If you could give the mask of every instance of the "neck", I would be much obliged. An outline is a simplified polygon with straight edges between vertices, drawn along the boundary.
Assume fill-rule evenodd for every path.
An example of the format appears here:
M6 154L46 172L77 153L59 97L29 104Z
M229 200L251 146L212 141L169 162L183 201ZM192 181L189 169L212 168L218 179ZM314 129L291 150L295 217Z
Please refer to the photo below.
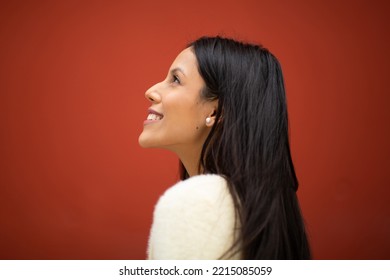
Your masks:
M174 151L176 153L183 164L186 170L190 177L200 174L199 169L199 163L201 151L201 147L198 149L183 149L179 151L178 150Z
M180 159L184 166L186 170L189 175L189 177L196 176L194 175L199 175L199 168L198 170L199 164L199 160L196 164L196 162L189 162L184 160L180 158Z

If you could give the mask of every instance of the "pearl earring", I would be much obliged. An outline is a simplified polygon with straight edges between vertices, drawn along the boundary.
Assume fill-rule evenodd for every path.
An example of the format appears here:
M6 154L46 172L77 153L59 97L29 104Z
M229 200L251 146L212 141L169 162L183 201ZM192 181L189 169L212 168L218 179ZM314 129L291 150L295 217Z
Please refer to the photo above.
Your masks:
M206 124L210 124L211 123L211 119L212 118L208 117L206 119Z

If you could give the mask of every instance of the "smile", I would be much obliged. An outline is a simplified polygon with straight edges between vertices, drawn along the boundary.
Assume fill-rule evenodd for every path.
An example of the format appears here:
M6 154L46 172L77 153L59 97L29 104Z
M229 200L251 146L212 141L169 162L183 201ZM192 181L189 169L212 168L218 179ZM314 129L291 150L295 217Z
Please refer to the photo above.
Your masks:
M148 111L148 115L145 121L144 120L144 125L152 123L159 121L164 118L163 114L160 113L149 108Z
M152 113L151 113L147 116L147 120L161 120L162 118L162 116Z

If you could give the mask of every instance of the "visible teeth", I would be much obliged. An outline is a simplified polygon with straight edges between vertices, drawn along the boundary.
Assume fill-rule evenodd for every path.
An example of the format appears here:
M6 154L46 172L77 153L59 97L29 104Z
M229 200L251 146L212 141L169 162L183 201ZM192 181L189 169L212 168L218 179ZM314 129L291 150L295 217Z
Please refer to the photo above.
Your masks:
M161 120L161 117L155 114L150 113L147 117L147 120Z

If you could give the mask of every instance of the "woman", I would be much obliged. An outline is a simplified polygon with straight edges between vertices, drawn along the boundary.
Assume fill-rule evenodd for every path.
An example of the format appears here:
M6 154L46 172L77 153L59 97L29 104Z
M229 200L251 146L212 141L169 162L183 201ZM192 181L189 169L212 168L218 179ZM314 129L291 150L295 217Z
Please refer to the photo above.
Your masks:
M180 160L182 181L167 190L156 205L149 243L149 258L156 259L310 259L310 250L296 194L298 184L290 154L286 100L281 68L276 58L267 50L260 46L243 43L220 37L202 37L189 45L174 61L165 80L151 87L145 94L151 105L139 142L142 147L156 147L168 149L176 153Z

